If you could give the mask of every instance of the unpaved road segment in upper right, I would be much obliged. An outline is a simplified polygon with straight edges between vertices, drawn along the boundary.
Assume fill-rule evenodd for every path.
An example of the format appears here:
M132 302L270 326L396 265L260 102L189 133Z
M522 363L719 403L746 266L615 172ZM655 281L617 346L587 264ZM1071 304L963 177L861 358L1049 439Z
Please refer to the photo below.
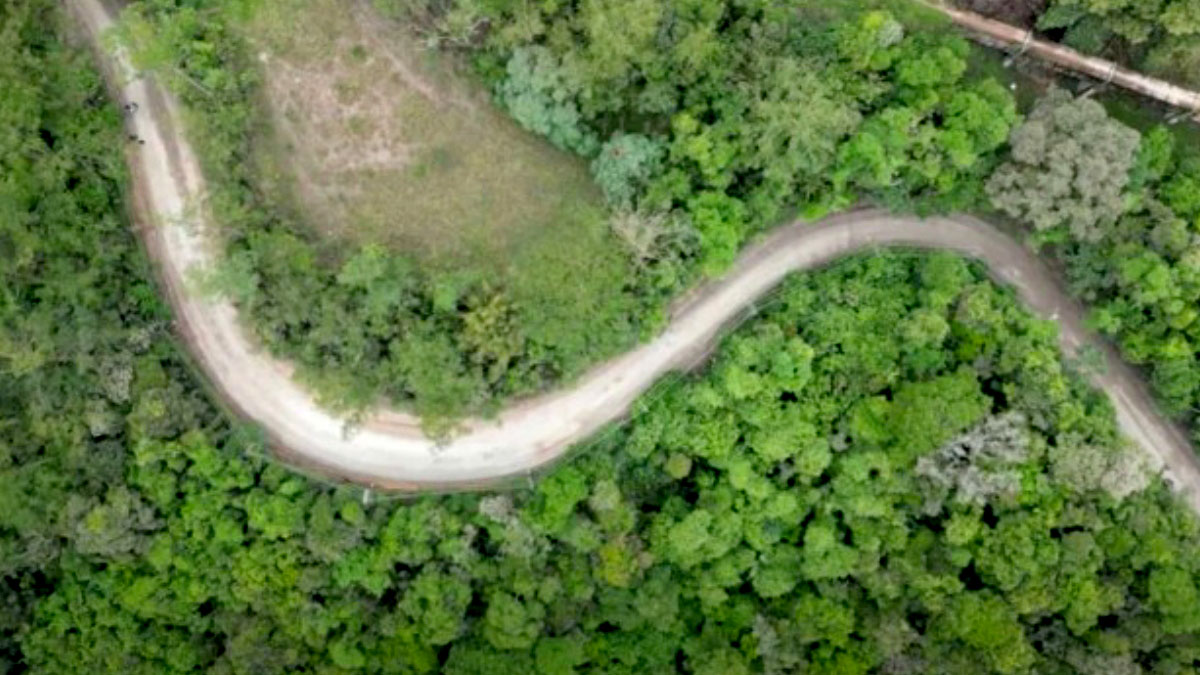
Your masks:
M146 141L130 156L138 212L154 226L139 228L174 310L182 339L218 392L239 414L261 426L284 458L361 484L398 489L471 489L506 477L523 475L558 458L572 446L628 412L631 403L665 373L696 364L709 351L724 329L791 273L823 265L841 256L888 245L951 250L985 262L995 279L1012 287L1034 313L1058 321L1063 351L1070 356L1089 343L1102 351L1108 370L1091 379L1112 398L1123 433L1169 468L1171 479L1191 505L1200 511L1200 464L1182 431L1159 414L1138 374L1121 361L1110 346L1084 329L1083 308L1068 296L1058 279L1036 255L984 222L965 216L921 220L874 211L852 212L813 223L796 223L776 230L742 254L726 276L701 288L675 307L668 328L654 340L597 367L569 387L514 404L493 420L472 420L450 441L440 445L424 435L414 417L394 410L378 410L354 433L346 434L343 420L318 406L311 394L290 378L291 367L266 355L245 333L232 304L196 295L187 282L190 272L218 261L221 247L201 207L204 179L183 131L179 106L152 78L139 76L119 50L101 58L113 90L122 102L138 102L142 110L131 120L132 130ZM116 14L100 0L68 0L96 45Z

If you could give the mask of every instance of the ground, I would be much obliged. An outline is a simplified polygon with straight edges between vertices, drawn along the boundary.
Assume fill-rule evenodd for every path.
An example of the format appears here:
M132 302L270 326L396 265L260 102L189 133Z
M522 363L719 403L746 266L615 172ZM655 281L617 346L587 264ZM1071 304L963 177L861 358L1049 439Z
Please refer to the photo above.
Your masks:
M439 266L461 269L464 264L492 269L520 252L561 242L563 231L606 227L599 214L599 196L583 163L520 129L491 104L487 95L452 58L425 48L402 26L382 19L362 0L281 0L260 5L245 27L247 38L262 65L264 106L270 118L256 142L256 159L264 190L307 227L341 241L382 243ZM585 239L604 246L613 244L591 231Z

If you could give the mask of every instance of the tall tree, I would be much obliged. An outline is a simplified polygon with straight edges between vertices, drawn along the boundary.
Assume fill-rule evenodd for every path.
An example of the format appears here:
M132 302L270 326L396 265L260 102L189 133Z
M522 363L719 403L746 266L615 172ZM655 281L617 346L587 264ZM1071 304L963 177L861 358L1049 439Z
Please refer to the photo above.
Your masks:
M1039 230L1064 229L1080 240L1097 241L1123 212L1125 207L1124 191L1135 160L1140 138L1138 132L1110 118L1100 104L1089 99L1076 99L1063 90L1054 90L1041 100L1025 122L1013 132L1011 160L997 169L988 182L987 190L994 204L1006 213L1029 222Z

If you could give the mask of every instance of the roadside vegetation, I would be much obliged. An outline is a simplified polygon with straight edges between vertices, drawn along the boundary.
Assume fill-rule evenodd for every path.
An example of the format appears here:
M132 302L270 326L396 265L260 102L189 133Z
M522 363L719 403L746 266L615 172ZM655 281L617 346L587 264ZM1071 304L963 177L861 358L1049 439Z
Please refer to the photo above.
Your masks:
M1060 105L1047 100L1041 109L1057 116L1056 131L1048 133L1042 150L1066 159L1071 136L1076 134L1080 153L1075 160L1061 164L1060 171L1075 172L1077 184L1108 185L1116 199L1079 189L1055 205L1030 205L1038 214L1065 208L1073 213L1059 220L1044 239L1054 242L1055 254L1065 262L1074 291L1093 308L1093 325L1114 338L1127 360L1145 367L1166 411L1188 423L1196 440L1200 440L1197 413L1200 409L1200 317L1196 309L1200 298L1200 151L1160 126L1141 136L1137 151L1115 154L1105 140L1137 138L1135 130L1106 117L1098 104L1082 101ZM1102 169L1093 162L1106 156L1111 162ZM1042 130L1031 127L1024 138L1036 137ZM1028 164L1015 171L1028 171Z
M120 119L87 54L67 47L57 2L9 0L0 9L0 482L0 672L39 673L311 672L448 673L1189 673L1200 667L1200 525L1118 434L1109 403L1062 364L1054 323L1035 319L970 263L948 254L864 254L789 280L755 318L729 335L705 371L665 382L640 400L630 423L602 434L524 491L383 502L299 476L269 460L254 431L234 425L209 402L169 338L169 319L129 226ZM595 177L630 245L627 262L657 295L636 297L647 313L702 271L718 271L739 243L794 208L816 213L860 194L910 209L997 207L1036 226L1035 238L1066 262L1080 292L1098 304L1097 321L1152 370L1166 400L1174 394L1160 370L1192 374L1194 195L1195 153L1158 130L1139 136L1088 103L1055 93L1019 121L1003 88L962 81L963 42L897 28L886 14L865 13L833 26L759 6L658 6L678 19L676 41L700 50L633 49L610 34L589 43L596 64L573 52L564 20L625 27L610 2L567 17L537 5L489 18L496 39L523 45L478 55L500 98L576 152L594 138ZM128 30L156 27L160 71L187 93L209 168L219 167L211 207L232 219L230 291L280 329L275 348L318 364L335 363L340 343L369 345L379 326L408 320L388 344L429 337L397 380L483 393L460 342L472 306L456 299L437 311L435 287L408 261L381 246L364 248L329 268L314 241L258 206L246 126L255 77L215 14L154 0ZM540 97L538 88L574 81L547 68L548 55L601 78L589 96ZM795 124L795 109L856 112L842 133L805 134L826 117ZM651 73L666 61L682 79L660 82L598 67L614 58ZM463 15L426 15L449 46ZM829 107L803 107L767 84L804 83L791 94ZM577 134L562 109L543 119L547 100L574 104ZM613 80L629 102L597 101ZM539 72L523 89L507 73ZM514 317L483 303L479 316ZM568 331L561 340L612 340ZM315 334L331 342L296 353ZM264 301L267 288L292 294Z
M6 66L0 75L26 105L4 111L6 188L4 237L22 248L4 263L3 463L0 487L1 662L6 671L170 673L304 670L413 673L756 672L1186 672L1197 662L1199 525L1119 438L1105 396L1089 390L1060 363L1053 323L1033 319L971 265L951 255L863 255L787 282L760 315L728 338L705 373L667 382L643 398L631 423L601 436L526 492L364 503L357 489L323 487L267 460L253 433L230 425L206 400L177 356L124 214L119 119L86 61L53 39L54 4L32 1L2 14ZM15 351L13 345L42 345L40 357Z
M509 261L523 272L507 277L433 272L415 262L412 252L367 245L330 262L319 239L263 197L254 167L254 106L262 90L234 9L198 11L159 0L132 4L126 20L125 40L136 47L145 65L170 80L189 107L213 189L212 212L228 234L228 259L218 284L239 303L258 336L277 353L293 360L330 406L357 411L383 398L414 408L434 429L466 413L488 412L512 395L544 390L660 328L668 301L701 276L721 273L748 238L799 211L812 215L848 205L864 193L899 208L966 209L983 202L982 180L995 163L1017 113L1009 94L995 82L964 83L968 45L952 35L909 31L891 14L809 4L799 13L756 4L722 6L679 14L676 27L656 38L671 16L666 7L616 4L580 14L548 6L529 17L513 16L514 8L417 8L424 42L466 52L497 101L521 125L587 161L607 202L606 224L577 212L583 227L560 222L544 246L526 244ZM915 26L931 19L914 15Z
M410 26L423 44L472 61L496 102L522 126L587 161L609 211L568 225L573 236L524 250L512 262L526 277L429 274L404 253L369 245L332 265L317 253L321 244L260 203L250 173L239 182L218 180L218 221L235 223L223 281L269 347L294 360L330 404L354 411L384 398L411 406L439 429L465 413L494 410L506 397L550 387L657 329L669 300L698 279L720 273L752 236L787 218L819 215L865 199L905 211L999 211L1026 225L1067 264L1076 292L1097 307L1096 326L1117 338L1129 360L1146 366L1169 411L1190 422L1200 403L1194 311L1200 285L1186 281L1197 225L1196 147L1148 125L1140 133L1111 119L1099 104L1045 89L1040 102L1016 95L992 76L999 72L934 15L909 2L807 2L784 9L768 3L710 4L690 9L654 2L511 6L462 0L454 3L377 3L382 13ZM213 176L235 176L250 144L245 118L256 86L231 77L249 57L220 12L196 13L154 0L137 3L129 31L147 54L171 54L177 88L197 113L197 123L222 145L205 153ZM186 81L207 83L208 95Z
M467 413L488 413L508 396L539 391L632 344L661 324L660 309L676 286L658 279L611 234L599 194L583 162L520 129L479 93L451 53L436 64L395 26L382 24L369 6L314 1L214 6L199 12L164 2L131 6L123 37L138 48L145 65L173 81L187 104L211 189L208 204L228 243L227 263L209 283L238 301L254 332L274 351L293 360L327 405L350 413L387 400L411 406L436 430Z

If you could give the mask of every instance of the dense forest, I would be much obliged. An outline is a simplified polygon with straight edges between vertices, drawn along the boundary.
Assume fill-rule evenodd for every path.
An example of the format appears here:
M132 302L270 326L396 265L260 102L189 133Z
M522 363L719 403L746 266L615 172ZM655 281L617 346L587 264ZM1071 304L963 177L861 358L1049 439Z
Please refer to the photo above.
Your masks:
M136 446L143 443L164 442L190 431L208 431L223 439L231 430L193 381L168 335L170 316L149 279L149 268L136 245L125 211L126 172L119 110L110 102L88 54L64 47L57 3L35 0L0 4L0 90L6 92L0 114L0 393L0 580L0 672L21 671L22 649L15 641L25 632L37 601L55 591L65 569L100 551L127 556L142 552L139 541L163 524L160 516L126 482Z
M133 426L123 477L92 503L76 507L81 522L60 541L55 579L45 577L18 644L28 665L40 672L175 672L199 667L220 672L337 671L486 673L655 672L991 672L1187 672L1197 660L1197 522L1140 468L1139 454L1120 445L1106 401L1063 371L1050 324L1029 318L1007 295L952 255L860 257L789 283L762 317L729 338L707 374L668 382L645 398L632 424L598 439L586 453L556 469L529 492L362 505L353 491L322 488L245 454L244 442L217 429L146 435Z
M726 341L703 374L675 377L644 396L629 423L599 436L527 490L409 500L365 501L360 490L310 481L265 458L254 431L234 424L211 404L169 336L169 310L160 301L128 221L120 112L107 98L88 53L67 47L68 32L52 0L9 0L0 4L0 672L815 673L1190 673L1200 667L1200 526L1118 435L1106 397L1088 388L1060 359L1054 323L1034 319L969 263L950 255L870 254L792 279ZM486 8L493 28L477 56L499 99L524 123L592 159L597 181L632 228L674 226L682 232L650 239L632 291L648 316L689 279L719 271L746 238L797 208L813 214L864 195L903 209L995 208L1030 224L1039 240L1064 261L1079 292L1097 305L1097 323L1148 368L1174 412L1187 413L1196 395L1195 228L1200 227L1195 150L1178 146L1164 130L1143 135L1112 120L1099 105L1056 92L1021 120L1003 88L967 80L967 45L956 38L903 29L895 13L851 14L804 7L802 17L764 3L585 3L580 13L552 3ZM283 327L276 347L303 360L313 323L286 319L314 311L310 296L271 296L291 275L309 275L302 292L345 307L335 338L364 341L364 334L408 311L442 355L460 354L456 393L479 403L545 381L514 373L495 385L455 328L467 303L435 319L420 276L397 276L399 261L366 250L333 269L321 267L298 234L253 209L252 177L232 172L216 185L218 214L241 215L245 306ZM196 114L210 167L237 167L250 88L218 13L158 0L140 5L172 63L227 106L225 115ZM483 8L460 6L424 16L448 46L472 35ZM618 13L660 11L671 50L635 34ZM413 375L394 375L404 396L417 396ZM383 305L373 322L353 313Z

